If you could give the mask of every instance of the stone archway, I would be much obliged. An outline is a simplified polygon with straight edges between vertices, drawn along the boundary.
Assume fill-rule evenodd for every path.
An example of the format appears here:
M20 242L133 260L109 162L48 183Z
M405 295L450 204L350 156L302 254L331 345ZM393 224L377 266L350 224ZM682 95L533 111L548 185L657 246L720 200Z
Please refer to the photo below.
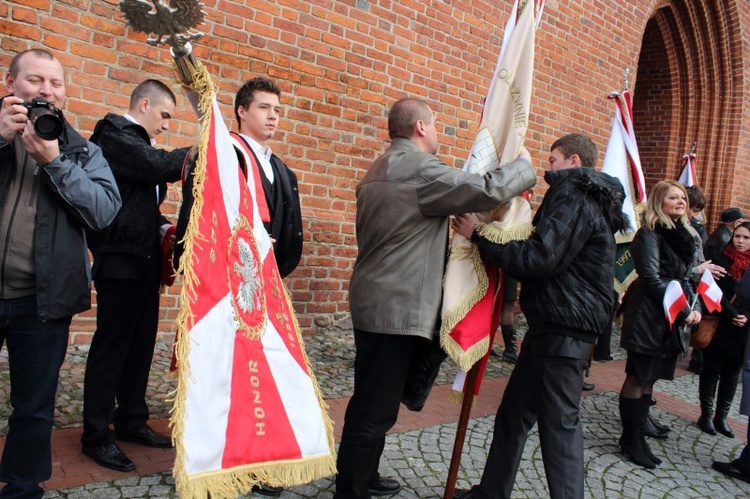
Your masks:
M644 31L634 92L634 121L647 187L662 179L676 179L680 172L682 158L693 142L697 142L697 177L709 200L706 210L706 219L712 227L718 213L730 203L735 180L732 170L737 159L741 126L743 83L742 40L736 0L666 0L657 5Z

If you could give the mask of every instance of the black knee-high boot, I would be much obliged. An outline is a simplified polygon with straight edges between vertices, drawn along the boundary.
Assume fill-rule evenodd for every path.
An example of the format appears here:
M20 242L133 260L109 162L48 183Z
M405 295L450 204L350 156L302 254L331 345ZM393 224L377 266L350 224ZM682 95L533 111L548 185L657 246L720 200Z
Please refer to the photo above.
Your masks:
M716 431L721 434L730 438L734 438L734 434L727 422L729 411L734 398L739 380L739 372L737 375L729 377L724 376L720 379L717 397L716 408L716 412L713 421L714 426Z
M716 392L718 377L713 374L713 372L708 370L704 364L704 368L699 378L699 398L701 413L698 423L699 428L704 432L714 436L716 432L712 419L714 399Z
M658 465L662 463L662 461L652 453L645 436L646 436L646 426L651 413L649 413L652 400L652 394L641 396L641 409L643 425L643 431L641 434L642 444L646 455L654 464Z
M644 432L645 414L642 409L642 398L636 399L630 399L619 396L619 410L623 428L623 432L619 442L619 444L624 454L628 456L632 462L648 469L652 469L657 466L647 455L643 445L645 441Z

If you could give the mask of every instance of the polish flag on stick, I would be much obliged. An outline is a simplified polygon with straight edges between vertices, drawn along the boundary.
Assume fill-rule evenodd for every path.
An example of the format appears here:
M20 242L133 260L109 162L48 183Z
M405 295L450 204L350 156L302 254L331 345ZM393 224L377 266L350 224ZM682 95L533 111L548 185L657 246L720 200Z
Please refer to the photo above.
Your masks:
M709 270L706 268L697 287L697 293L702 297L708 311L708 312L721 311L721 300L723 296L723 292L717 284Z
M663 304L666 318L671 326L674 324L677 316L688 304L687 299L678 281L672 280L667 286L663 300Z

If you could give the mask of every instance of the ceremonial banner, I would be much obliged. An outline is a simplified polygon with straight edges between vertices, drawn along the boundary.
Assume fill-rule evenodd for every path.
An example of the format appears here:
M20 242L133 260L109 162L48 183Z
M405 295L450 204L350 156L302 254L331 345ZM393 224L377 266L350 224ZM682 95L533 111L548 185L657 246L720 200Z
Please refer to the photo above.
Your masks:
M535 30L542 12L543 1L516 0L505 30L503 44L494 76L488 93L479 130L464 171L483 174L489 170L517 158L522 147L528 123L533 71ZM454 234L445 279L442 314L441 345L451 358L466 372L489 352L492 326L492 312L495 306L496 285L491 287L487 272L494 273L496 269L486 269L475 245L459 234ZM505 220L501 226L499 222L487 226L491 234L482 234L499 243L525 239L532 233L530 210L527 200L519 199L515 205L501 207ZM499 220L504 217L496 213L492 220ZM485 222L491 220L485 215L480 215Z
M629 92L626 88L622 93L612 93L607 97L614 100L616 107L611 135L605 155L602 171L619 179L625 190L625 199L623 203L623 213L627 215L630 222L630 230L616 234L617 248L614 284L615 288L621 295L636 277L634 263L630 250L630 244L640 225L640 217L646 201L645 186L641 164L633 126L632 104Z
M174 470L177 491L180 498L229 498L248 492L258 482L280 487L301 484L335 473L335 452L332 424L305 353L299 327L278 272L270 240L262 225L255 194L253 174L245 178L216 101L215 89L205 68L199 64L192 88L200 94L201 134L193 187L194 198L181 266L184 278L178 321L179 338L176 347L178 385L171 422L176 450Z
M684 164L683 169L677 181L688 187L696 185L696 176L695 167L693 161L696 157L695 153L691 152L691 153L684 155L683 158Z

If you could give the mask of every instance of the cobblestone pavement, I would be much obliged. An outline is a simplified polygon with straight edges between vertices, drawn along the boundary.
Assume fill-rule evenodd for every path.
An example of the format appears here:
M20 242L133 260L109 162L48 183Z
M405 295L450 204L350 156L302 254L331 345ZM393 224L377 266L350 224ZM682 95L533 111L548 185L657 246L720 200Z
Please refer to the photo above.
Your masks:
M612 432L613 422L618 422L616 392L584 397L581 406L581 414L584 430L586 481L586 497L601 498L743 498L750 496L750 484L725 478L710 469L711 461L730 459L739 455L744 444L738 440L707 436L692 423L656 410L659 419L673 428L670 438L664 441L650 441L653 452L666 461L653 472L636 466L623 459L617 447L618 432ZM381 471L384 475L399 479L406 487L394 498L441 498L455 434L455 424L448 424L388 435ZM105 483L100 483L45 493L45 499L58 498L78 499L91 498L149 497L170 498L175 497L172 478L167 472L143 477L136 477ZM491 439L493 416L470 420L457 486L466 487L479 481ZM535 429L529 436L513 494L513 498L538 498L548 496L538 434ZM281 495L282 499L301 498L330 498L334 495L332 479L322 479L307 485L289 488Z
M739 440L704 434L691 422L659 410L659 405L652 409L659 420L672 428L671 437L664 441L650 441L654 453L665 462L652 472L625 461L617 446L619 427L616 392L585 396L581 404L581 416L584 428L586 480L586 496L591 498L644 497L686 498L750 498L750 484L726 478L710 469L713 460L729 460L739 455L744 444ZM455 433L455 424L446 424L388 435L381 472L398 479L405 485L396 498L441 498ZM325 398L349 397L352 389L353 340L346 320L306 340L308 352ZM168 472L46 492L44 498L176 498L173 479ZM58 428L81 426L82 377L87 351L71 346L61 375L55 424ZM467 487L480 479L490 442L494 416L472 419L468 429L457 487ZM513 498L536 498L548 495L537 429L530 432L513 494ZM172 348L161 343L157 348L149 389L149 400L153 418L167 418L169 406L168 395L175 383L166 375ZM660 381L656 390L694 404L697 398L697 376L681 376L672 382ZM306 485L288 488L281 498L331 498L334 493L332 479L323 479ZM9 412L6 353L0 354L0 418L4 425ZM492 357L486 376L506 376L510 374L511 365ZM436 383L451 383L454 367L447 361ZM612 341L614 358L624 358L624 352L618 348L619 333L616 328ZM737 417L736 401L731 416Z

